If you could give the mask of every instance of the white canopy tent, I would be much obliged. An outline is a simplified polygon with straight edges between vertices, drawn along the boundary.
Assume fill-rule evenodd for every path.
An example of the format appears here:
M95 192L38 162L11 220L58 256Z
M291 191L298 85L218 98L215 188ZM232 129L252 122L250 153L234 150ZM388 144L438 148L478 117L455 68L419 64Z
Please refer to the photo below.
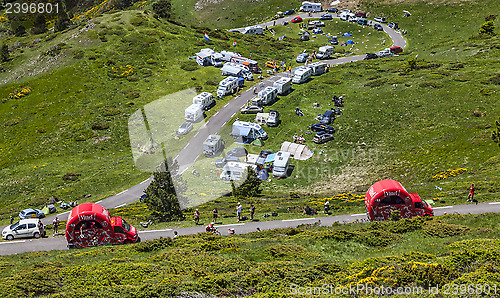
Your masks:
M290 152L293 158L297 160L306 160L312 157L313 153L306 145L294 143L286 141L287 142L283 142L280 151Z

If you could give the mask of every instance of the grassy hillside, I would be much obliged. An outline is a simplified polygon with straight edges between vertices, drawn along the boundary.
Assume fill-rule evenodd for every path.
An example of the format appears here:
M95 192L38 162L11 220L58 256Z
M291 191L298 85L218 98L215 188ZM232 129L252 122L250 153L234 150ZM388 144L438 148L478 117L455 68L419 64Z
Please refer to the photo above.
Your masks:
M241 296L258 297L289 297L300 287L346 287L360 285L375 287L414 287L420 291L404 297L429 297L429 289L438 285L442 292L446 283L459 291L442 297L463 297L465 292L460 292L460 284L472 285L487 297L497 296L500 277L497 269L500 264L497 248L499 244L499 215L487 214L483 215L451 215L433 218L421 218L383 223L336 225L332 227L319 227L312 225L251 233L247 235L225 237L203 234L160 239L131 245L102 247L80 250L27 253L19 255L1 257L0 284L5 288L4 297L36 296L59 297L167 297L183 292L209 294L225 297ZM317 297L339 297L334 293Z

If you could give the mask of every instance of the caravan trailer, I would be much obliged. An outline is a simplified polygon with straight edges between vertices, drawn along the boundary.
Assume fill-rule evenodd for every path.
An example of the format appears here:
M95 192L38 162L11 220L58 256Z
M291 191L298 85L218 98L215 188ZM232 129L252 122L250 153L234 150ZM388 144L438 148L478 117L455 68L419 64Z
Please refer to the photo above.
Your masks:
M185 120L191 122L198 122L204 118L203 107L202 105L198 104L192 104L192 105L185 109Z
M196 59L197 63L201 66L210 66L212 65L217 67L221 67L222 65L222 60L223 56L219 53L218 53L211 49L207 48L205 49L201 49L199 53L196 53Z
M278 81L274 82L273 87L277 89L279 95L288 94L290 91L291 93L291 85L292 79L290 78L282 77L284 78L280 78Z
M266 105L271 104L276 100L277 96L278 90L274 87L267 86L264 90L261 90L258 94L259 101L261 105Z
M238 86L238 77L230 76L228 76L220 82L219 86L217 90L217 96L221 97L232 93L235 92Z
M322 8L321 3L316 3L307 1L303 1L305 2L302 2L302 6L300 9L300 11L307 12L321 12L322 10Z
M253 74L249 71L247 67L234 63L228 62L224 64L224 65L221 69L221 74L230 76L241 77L245 79L250 81L253 80Z
M295 71L292 79L292 83L296 84L300 84L308 81L311 77L312 73L312 69L308 67L304 68L300 68Z
M215 155L219 152L223 150L225 145L220 135L209 135L207 139L204 141L203 146L203 154L207 157L211 157Z
M262 71L258 66L258 62L244 57L238 56L234 56L230 59L230 63L231 62L248 67L249 70L254 73L261 73Z
M215 104L215 100L212 94L208 92L202 92L193 98L193 104L197 104L201 105L204 110L208 110Z
M320 75L326 72L327 65L323 62L318 61L308 65L307 67L311 69L312 73L310 74L315 76L317 75Z
M273 165L273 176L278 177L286 177L291 155L291 153L289 152L280 151L276 153L276 154Z

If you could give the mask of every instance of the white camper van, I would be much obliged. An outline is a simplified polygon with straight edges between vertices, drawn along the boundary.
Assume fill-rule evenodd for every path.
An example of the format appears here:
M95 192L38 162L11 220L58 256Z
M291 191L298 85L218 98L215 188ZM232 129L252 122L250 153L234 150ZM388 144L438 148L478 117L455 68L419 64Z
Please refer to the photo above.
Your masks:
M227 62L223 65L228 65L234 67L242 69L244 72L244 76L243 76L247 81L251 81L254 79L253 75L250 71L250 70L247 66L232 62Z
M328 46L323 46L319 48L318 52L316 55L317 58L320 59L328 59L332 54L333 56L334 51L334 47L332 46L326 45Z
M278 90L274 87L267 86L266 88L262 90L258 93L258 97L261 104L262 105L267 105L273 103L277 97Z
M219 152L223 150L224 146L224 142L221 137L222 136L216 135L209 135L207 139L204 141L203 146L203 154L207 157L211 157L215 155Z
M286 177L291 155L290 152L279 151L276 154L273 165L273 176L278 177Z
M231 135L234 136L241 136L250 139L267 139L267 133L263 130L259 124L250 122L238 121L236 121L233 123Z
M301 68L295 71L294 75L292 79L292 83L296 84L300 84L306 82L311 78L312 72L311 68L307 67L308 68Z
M255 25L257 26L253 26L247 27L245 28L242 33L244 34L253 35L259 34L263 34L263 28L261 26Z
M202 92L193 98L193 104L197 104L201 105L204 110L208 110L212 107L215 102L215 100L212 94L208 92Z
M217 96L221 97L232 93L236 91L236 89L238 86L238 77L230 76L229 76L221 81L217 90Z
M316 3L307 1L303 1L305 2L302 2L302 7L301 5L300 11L309 12L318 12L322 11L321 3Z
M283 77L284 78L280 78L278 81L274 82L273 87L277 89L279 95L288 94L290 91L291 93L291 85L292 79Z
M201 121L204 117L203 108L203 106L199 104L192 104L192 105L185 109L185 120L191 122L197 122Z
M201 49L199 53L196 53L197 61L198 64L202 66L208 66L212 65L217 67L221 67L222 65L222 60L223 56L219 53L218 53L211 49L207 48L205 49Z
M240 54L228 51L224 51L224 50L219 53L222 55L222 60L228 62L226 61L230 61L232 57L237 57L241 56Z
M312 75L317 76L315 75L320 75L324 73L325 73L327 65L323 62L318 61L313 63L312 63L307 66L308 67L311 69L312 73Z
M224 75L239 77L242 77L249 81L253 80L253 75L245 66L236 64L234 63L228 62L224 64L224 65L221 69L221 74Z
M253 170L255 171L256 167L256 165L251 165L246 163L236 162L229 162L223 167L222 172L220 175L220 179L226 181L235 180L239 180L247 177L244 177L245 172L248 168L249 167Z

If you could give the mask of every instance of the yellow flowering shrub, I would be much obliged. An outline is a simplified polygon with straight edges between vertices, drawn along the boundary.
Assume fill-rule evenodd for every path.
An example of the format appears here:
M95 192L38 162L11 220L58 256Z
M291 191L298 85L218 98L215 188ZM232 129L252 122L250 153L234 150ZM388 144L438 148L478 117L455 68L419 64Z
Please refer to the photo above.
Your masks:
M454 177L467 171L467 169L463 168L459 168L455 169L449 169L445 171L442 171L436 174L431 177L431 181L437 181L446 179L450 177Z
M108 72L108 76L112 77L113 78L125 78L133 74L134 73L134 69L133 66L129 65L125 65L125 66L116 67L112 66L111 70Z
M21 87L10 93L8 97L10 99L19 99L28 95L31 94L32 90L32 88L30 87Z

